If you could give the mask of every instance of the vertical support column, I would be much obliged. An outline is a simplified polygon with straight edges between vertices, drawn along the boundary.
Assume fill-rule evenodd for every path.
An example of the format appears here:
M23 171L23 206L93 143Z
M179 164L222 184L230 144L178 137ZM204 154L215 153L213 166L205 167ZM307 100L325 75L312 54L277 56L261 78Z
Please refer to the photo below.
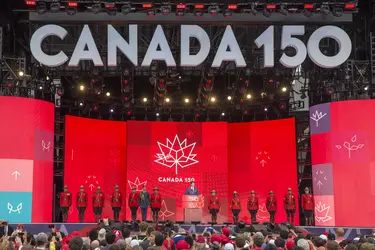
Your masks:
M371 32L370 35L370 58L371 80L370 89L369 96L370 94L370 99L375 99L375 34Z

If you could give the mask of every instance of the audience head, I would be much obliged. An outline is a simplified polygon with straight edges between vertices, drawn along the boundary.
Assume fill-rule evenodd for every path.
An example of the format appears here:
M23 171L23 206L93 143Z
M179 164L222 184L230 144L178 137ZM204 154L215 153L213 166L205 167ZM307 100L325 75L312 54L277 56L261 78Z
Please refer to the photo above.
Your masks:
M263 234L257 233L253 236L253 239L255 247L260 248L261 248L264 242L264 237L261 235Z

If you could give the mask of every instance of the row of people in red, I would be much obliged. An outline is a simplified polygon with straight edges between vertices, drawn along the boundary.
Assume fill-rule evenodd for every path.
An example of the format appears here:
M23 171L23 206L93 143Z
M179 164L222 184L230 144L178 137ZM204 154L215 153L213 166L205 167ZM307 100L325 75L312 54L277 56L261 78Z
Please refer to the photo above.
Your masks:
M142 210L142 219L146 221L146 217L143 214L147 214L148 205L151 208L154 222L158 222L158 214L161 208L162 198L158 192L158 188L154 188L154 192L150 195L143 189L141 193L137 193L135 188L132 188L132 192L129 194L128 205L131 211L132 219L136 221L137 212L140 205ZM96 222L100 220L105 203L105 195L98 186L96 192L92 196L92 203ZM70 208L72 204L72 195L68 190L68 186L64 186L64 191L60 195L60 206L63 216L63 222L67 222ZM79 221L84 222L84 216L88 203L88 196L83 186L80 186L80 190L76 196L76 206L78 210ZM115 186L115 190L110 197L114 220L118 220L123 203L122 193L119 190L119 186Z
M314 206L314 201L313 196L310 192L309 188L305 187L305 193L301 197L302 209L304 213L306 221L306 225L312 225L313 214ZM292 193L292 189L288 187L288 192L284 196L283 203L285 212L286 212L289 223L294 224L294 215L297 207L295 195ZM258 198L255 193L256 192L252 190L247 202L247 209L250 214L252 223L256 221L256 216L258 212L259 208L259 203ZM274 222L275 216L277 209L277 201L274 195L274 191L270 191L265 204L266 208L269 213L270 217L270 222ZM234 224L238 222L238 217L241 210L241 205L240 200L236 191L233 193L233 197L231 201L231 206ZM210 204L215 203L209 207L212 217L212 221L216 222L216 217L218 212L220 208L220 205L214 189L211 193Z

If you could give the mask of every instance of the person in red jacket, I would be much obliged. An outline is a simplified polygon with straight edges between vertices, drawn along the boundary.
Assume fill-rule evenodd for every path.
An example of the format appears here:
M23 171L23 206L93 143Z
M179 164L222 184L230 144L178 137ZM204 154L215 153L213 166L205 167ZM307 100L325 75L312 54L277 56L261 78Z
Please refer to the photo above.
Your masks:
M217 222L217 215L220 209L220 203L219 199L216 195L216 191L214 190L211 191L211 196L209 200L208 207L210 214L211 214L212 222Z
M152 190L154 191L150 198L150 207L152 212L153 218L154 223L158 223L158 218L161 207L162 200L157 187L156 187Z
M76 198L76 204L78 211L79 222L80 221L82 224L84 221L84 214L87 207L87 201L88 199L87 194L84 190L84 186L82 184L80 187L80 191L77 193Z
M129 205L131 211L131 215L132 221L136 221L137 219L137 213L139 205L140 198L140 194L136 192L136 187L132 187L132 191L129 195L128 205Z
M118 221L121 209L122 203L122 195L119 190L119 186L117 185L115 186L115 190L113 193L111 197L111 204L114 216L113 214L113 216L115 221Z
M275 216L277 208L277 204L276 199L274 196L274 192L272 191L270 191L266 201L266 206L268 213L269 211L270 217L270 222L273 223L275 222Z
M287 219L290 224L293 224L294 222L294 216L296 209L296 202L295 197L292 193L292 189L290 188L288 188L288 192L284 197L284 208L285 210L287 215Z
M308 226L312 226L313 217L314 203L314 198L312 194L310 194L310 189L307 187L306 186L304 190L305 192L301 197L302 209L304 213L307 227Z
M60 205L62 212L63 218L63 222L67 222L68 218L68 213L70 208L72 204L72 198L70 193L68 190L68 186L66 185L64 186L64 190L60 195Z
M248 198L248 202L247 207L249 212L251 216L251 223L256 222L256 217L259 207L258 198L257 198L254 190L252 190L251 193L250 197Z
M235 190L233 193L233 197L231 203L231 207L233 216L233 220L234 224L236 224L238 223L238 219L240 211L241 211L240 199L238 198L238 194Z
M93 203L93 209L95 217L96 222L99 222L101 218L102 212L104 205L105 196L104 195L101 191L100 185L99 187L98 185L97 190L93 195L92 197Z

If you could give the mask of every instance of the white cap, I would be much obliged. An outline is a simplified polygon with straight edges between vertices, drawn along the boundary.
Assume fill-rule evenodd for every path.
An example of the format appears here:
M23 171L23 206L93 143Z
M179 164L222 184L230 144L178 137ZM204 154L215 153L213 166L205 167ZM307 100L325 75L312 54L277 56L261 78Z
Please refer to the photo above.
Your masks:
M139 241L134 239L134 241L133 239L130 243L130 247L139 246Z
M234 247L232 243L226 243L224 247L224 250L234 250Z

